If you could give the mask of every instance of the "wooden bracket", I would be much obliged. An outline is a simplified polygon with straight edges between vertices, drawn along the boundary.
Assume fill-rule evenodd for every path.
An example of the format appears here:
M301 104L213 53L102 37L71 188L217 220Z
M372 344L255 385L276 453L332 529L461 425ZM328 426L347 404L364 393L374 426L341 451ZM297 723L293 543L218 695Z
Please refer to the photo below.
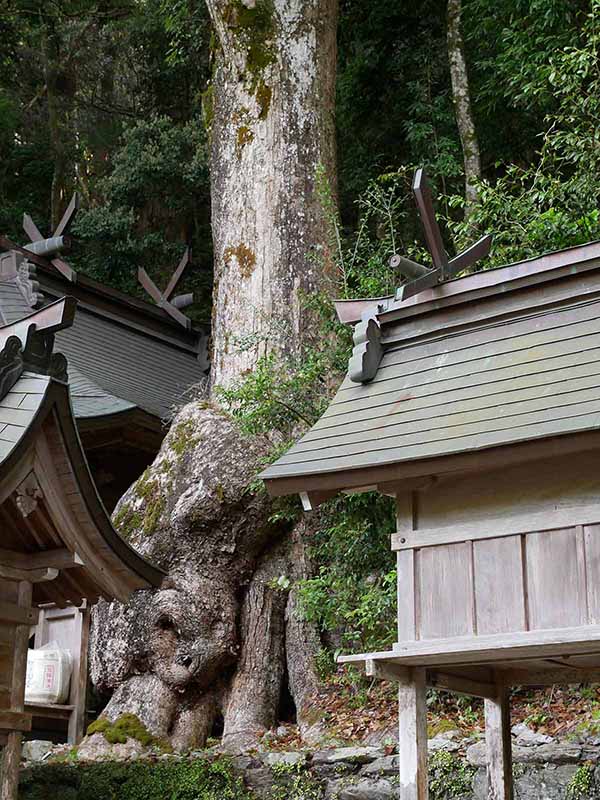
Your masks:
M82 566L85 563L77 553L73 553L65 548L60 548L33 553L26 553L0 549L0 564L13 569L22 570L45 569L64 569Z
M18 582L25 581L31 583L37 583L55 580L59 573L58 569L51 568L41 569L17 569L4 565L0 563L0 578L10 581Z

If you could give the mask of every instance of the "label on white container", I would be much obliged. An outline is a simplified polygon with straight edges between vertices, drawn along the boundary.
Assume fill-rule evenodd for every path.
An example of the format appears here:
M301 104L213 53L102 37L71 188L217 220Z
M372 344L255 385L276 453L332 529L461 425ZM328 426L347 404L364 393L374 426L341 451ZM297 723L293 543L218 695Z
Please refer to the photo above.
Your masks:
M25 703L51 704L63 704L67 700L72 667L72 660L70 652L59 648L56 642L52 642L41 648L28 650L27 668L25 690Z

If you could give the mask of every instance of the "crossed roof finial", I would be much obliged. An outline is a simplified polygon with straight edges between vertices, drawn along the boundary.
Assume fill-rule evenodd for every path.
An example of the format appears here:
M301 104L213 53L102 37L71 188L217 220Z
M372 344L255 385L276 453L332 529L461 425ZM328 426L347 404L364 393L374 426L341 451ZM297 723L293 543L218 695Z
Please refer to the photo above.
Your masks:
M143 268L138 268L138 281L146 291L164 311L182 326L189 330L192 324L190 319L179 310L193 304L193 293L176 296L171 300L170 298L181 278L185 269L191 260L191 248L187 247L165 290L161 292Z
M492 240L492 236L488 234L482 237L474 244L451 259L449 259L444 247L440 229L435 214L430 188L424 170L420 167L415 174L412 187L424 232L425 240L433 262L433 269L429 269L400 255L393 255L390 260L390 266L398 269L409 280L396 291L396 300L404 300L426 289L447 280L489 254Z
M77 275L71 266L54 254L60 254L70 249L70 240L67 235L79 208L79 195L75 191L70 202L61 219L50 238L45 238L39 230L31 217L25 213L23 217L23 228L30 240L30 244L26 245L24 249L40 257L48 257L52 265L69 281L76 282Z

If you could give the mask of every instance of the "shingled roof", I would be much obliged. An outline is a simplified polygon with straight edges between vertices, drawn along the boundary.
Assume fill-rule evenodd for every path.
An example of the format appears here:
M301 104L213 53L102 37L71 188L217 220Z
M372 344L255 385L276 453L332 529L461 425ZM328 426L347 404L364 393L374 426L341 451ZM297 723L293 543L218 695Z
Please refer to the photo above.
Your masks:
M433 462L450 456L509 446L543 438L560 437L600 428L600 244L593 243L441 284L403 302L389 298L340 304L340 317L364 319L349 372L324 415L302 439L261 475L273 495L299 491L337 490L371 484L390 477L389 467L410 463L412 475L431 473ZM371 347L369 375L366 351Z
M69 551L73 556L50 582L43 581L34 585L35 602L81 603L84 597L93 602L100 596L125 600L133 590L160 585L163 573L141 558L116 532L98 495L83 452L71 408L64 355L53 353L53 335L73 323L76 302L71 298L66 298L0 329L0 513L4 550L30 557L32 566L38 553L49 551L61 557Z
M158 421L168 416L175 405L179 403L193 385L202 381L208 368L207 347L207 331L196 328L187 331L175 324L161 309L100 284L82 275L73 284L51 269L37 268L33 277L30 264L28 270L21 269L0 275L0 324L7 325L31 313L33 309L69 294L77 297L79 310L72 327L57 333L57 347L67 356L74 411L77 419L103 418L118 413L141 412Z

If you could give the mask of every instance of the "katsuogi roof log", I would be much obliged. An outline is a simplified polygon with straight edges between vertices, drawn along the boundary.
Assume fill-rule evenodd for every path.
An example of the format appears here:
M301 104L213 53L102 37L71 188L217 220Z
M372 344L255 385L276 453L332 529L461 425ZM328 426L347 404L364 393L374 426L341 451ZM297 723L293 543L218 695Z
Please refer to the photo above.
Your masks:
M36 578L33 589L33 602L80 603L84 597L93 602L100 596L125 600L133 590L161 584L162 573L144 560L117 534L99 498L84 456L71 409L65 358L53 352L54 333L72 324L76 303L70 298L64 298L13 324L0 328L0 522L3 534L0 562L3 570L25 572ZM44 569L48 574L48 580L38 580Z

